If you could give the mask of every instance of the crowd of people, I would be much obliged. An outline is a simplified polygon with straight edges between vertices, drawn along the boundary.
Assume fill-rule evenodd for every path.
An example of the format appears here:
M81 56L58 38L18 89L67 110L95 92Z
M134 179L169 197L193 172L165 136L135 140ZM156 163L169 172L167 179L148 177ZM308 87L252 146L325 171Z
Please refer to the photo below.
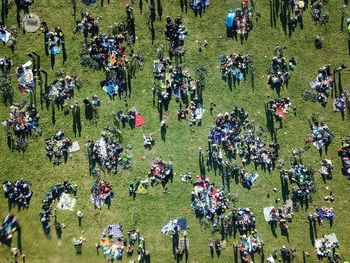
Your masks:
M333 172L334 166L331 160L327 159L325 159L320 161L321 166L320 170L319 170L322 177L324 181L332 179L333 175Z
M249 172L245 167L251 163L269 172L274 169L279 156L277 140L267 145L262 128L257 131L254 121L247 120L249 115L244 108L233 107L232 111L218 114L208 136L207 167L209 171L213 169L222 175L222 186L216 187L210 177L206 176L206 169L201 169L200 174L193 184L194 188L191 194L191 205L196 215L202 222L211 223L213 232L220 228L220 219L223 234L232 233L232 227L240 232L240 242L235 246L239 251L242 262L253 262L255 253L261 254L264 242L256 234L256 217L249 208L232 209L230 213L226 213L230 206L231 198L229 183L232 178L237 177L244 187L250 189L259 174ZM153 74L154 79L153 94L154 102L157 94L159 112L166 110L173 95L178 105L178 122L189 118L190 126L201 126L204 113L203 99L199 94L200 84L180 64L185 51L184 40L188 33L179 16L174 21L168 16L166 20L165 37L170 43L169 58L160 57L154 61ZM135 15L132 7L127 3L125 7L128 18L125 30L113 31L111 35L99 34L99 19L94 19L90 13L82 13L82 20L77 22L74 33L83 32L88 55L100 68L105 70L106 78L99 83L111 98L131 90L131 79L134 72L134 62L127 60L127 45L131 46L137 38L130 38L127 27L134 24ZM91 202L100 210L105 203L109 208L115 195L110 183L100 179L99 170L115 173L120 172L120 167L129 168L131 156L121 144L121 133L117 124L116 127L107 127L96 142L89 140L86 145L90 174L97 175L91 189ZM283 208L270 207L267 214L269 223L273 229L280 223L281 231L288 231L288 224L293 218L292 208L297 211L299 204L308 206L312 195L316 188L313 168L298 162L292 162L292 169L280 171L283 192L288 187L288 183L293 185L291 193L293 207ZM124 251L131 257L138 241L138 259L141 263L150 255L138 230L129 230L127 238L123 238L121 225L109 225L103 232L96 246L97 252L101 249L107 260L122 260ZM39 125L39 115L37 109L32 106L10 106L10 118L3 123L18 138L27 139ZM167 184L174 179L173 163L158 159L151 159L148 175L149 179L141 181L140 177L129 185L129 192L132 196L141 188L147 189L149 180L152 187L161 184L164 192L167 192ZM78 186L68 181L52 186L42 202L42 210L39 215L45 234L51 239L50 218L54 217L56 227L57 217L53 204L60 201L63 194L76 195ZM288 84L290 72L297 65L294 56L288 61L284 56L285 46L276 46L269 71L268 83L279 95L281 87ZM246 39L253 26L253 8L249 7L247 0L242 0L242 8L237 8L229 11L226 18L227 35L240 36L242 42ZM228 56L220 56L222 78L228 81L232 78L235 83L245 79L252 61L251 54L234 53ZM53 101L59 107L66 105L65 101L74 97L75 88L81 88L75 77L66 76L54 81L45 91L45 99ZM33 193L28 182L22 179L15 181L6 181L3 185L4 193L10 204L19 207L28 208ZM45 139L47 157L56 165L67 161L72 141L64 136L64 131L60 130L51 138ZM46 55L51 55L51 65L53 70L56 55L63 52L63 63L67 59L65 48L65 35L60 27L55 27L53 31L49 31L47 25L43 23ZM310 83L310 87L316 91L318 100L324 108L330 93L334 87L330 65L325 65L319 69L316 81ZM20 92L35 92L35 85L40 69L37 67L31 70L32 62L28 62L16 68L16 75ZM312 141L322 156L323 146L326 151L334 136L324 122L315 122L311 125ZM334 234L315 241L319 258L334 258L334 250L340 245ZM119 111L116 115L117 120L124 126L128 121L132 129L146 123L134 106L125 112ZM285 1L282 5L290 6L294 17L288 17L289 26L294 29L298 24L303 25L302 18L306 8L304 1ZM269 110L277 120L282 120L291 107L290 99L286 97L269 101ZM8 215L0 228L0 238L11 239L12 233L16 230L17 218L13 215ZM323 10L324 1L312 1L311 16L317 21L327 24L328 14ZM349 143L345 143L338 153L342 161L344 174L350 176L350 150ZM313 217L332 221L336 218L333 208L322 207L317 209ZM326 179L331 179L334 167L330 160L321 160L320 175ZM340 93L334 100L334 111L344 112L346 105L346 93ZM193 10L200 13L209 5L209 0L191 0L190 5ZM98 108L101 102L95 94L90 102L88 98L84 100L86 113L92 107ZM11 59L0 57L0 70L7 75L12 65ZM4 25L0 23L0 39L4 42L11 42L11 36ZM150 133L143 136L143 145L147 148L151 148L155 140L154 134ZM32 0L16 0L16 4L27 13ZM237 155L241 159L243 167L231 163L233 158L236 162ZM189 173L180 179L185 182L193 180ZM200 168L203 164L203 150L199 148ZM143 63L143 56L137 56L132 52L131 57ZM215 241L216 250L221 249L223 241ZM161 113L161 127L167 127ZM282 246L282 258L289 250ZM333 203L334 197L330 193L329 199ZM77 216L81 219L83 214L79 211ZM8 139L9 147L13 141Z
M272 63L269 68L268 83L272 89L274 89L277 93L279 96L281 87L284 86L288 87L288 83L290 78L290 75L289 70L294 70L294 69L296 65L296 61L294 57L292 57L288 62L287 60L284 56L284 51L288 48L285 46L276 46L274 52L274 56L272 60Z
M173 182L174 173L173 168L172 162L170 161L167 162L161 159L152 159L150 163L150 169L148 173L148 176L150 180L152 188L155 185L161 184L164 192L164 194L167 190L167 186L166 186L169 181Z
M21 93L28 92L33 92L35 87L34 80L34 76L33 71L30 67L32 66L32 64L29 60L28 62L16 68L16 76L18 84L19 89Z
M104 180L100 181L94 181L94 182L91 189L91 200L92 202L95 206L96 207L100 209L102 208L103 204L107 204L108 208L110 207L112 199L114 198L115 194L112 190L112 188L108 182Z
M123 146L117 142L117 141L109 131L103 131L100 139L95 142L90 140L86 145L90 168L90 172L91 172L99 168L103 170L107 170L107 172L116 173L120 170L118 170L119 165L127 169L128 161L123 159L128 158L122 155L123 151Z
M225 55L220 56L221 68L222 77L226 82L230 79L232 79L238 82L242 80L242 79L246 80L246 75L249 67L252 62L252 59L250 54L243 55L239 53L232 53L232 54L228 56L223 56Z
M67 57L65 45L65 37L64 33L60 27L55 27L51 32L49 29L46 23L42 23L43 25L43 30L45 38L45 52L48 57L50 54L51 64L51 68L53 69L55 65L55 60L56 62L55 56L61 53L63 58L63 63L66 61Z
M206 222L211 222L209 223L214 224L219 220L220 216L225 214L225 210L229 209L228 200L224 191L224 189L219 189L215 188L212 181L210 177L198 176L193 184L194 188L191 195L191 205L197 217Z
M0 24L0 41L4 44L6 43L8 47L10 47L13 52L14 50L14 48L16 44L16 39L17 31L15 27L13 27L8 30L6 26L1 21Z
M13 65L12 59L9 57L0 57L0 69L2 74L7 74L11 69Z
M31 135L32 131L36 129L38 127L39 123L39 114L36 108L31 106L25 106L22 108L12 105L10 108L10 115L9 119L7 119L5 124L10 128L12 128L12 130L16 138L21 138L25 139L29 137Z
M226 17L226 21L227 37L234 37L237 41L237 35L240 36L241 42L242 43L243 43L243 39L247 40L249 32L252 30L253 26L253 8L249 8L248 3L247 1L241 1L245 3L243 5L242 3L242 8L238 8L232 9L229 10Z
M346 136L343 140L342 146L341 147L338 151L338 155L341 159L342 163L342 174L348 177L350 176L350 136Z
M181 17L176 17L173 23L172 18L168 16L166 20L165 36L166 38L170 43L170 48L169 50L171 55L176 57L178 56L182 56L184 52L183 48L184 44L184 40L187 34L188 33L186 28L182 25L182 21Z
M329 235L325 235L321 238L317 240L316 241L315 245L318 257L322 260L323 259L328 258L326 259L331 259L334 257L336 257L335 253L335 249L339 247L339 243L337 239L335 233Z
M69 149L72 145L72 143L71 139L67 138L65 138L65 135L63 130L59 130L52 138L47 138L45 139L46 149L46 154L50 161L52 161L54 165L58 165L62 163L63 161L66 163L68 159Z
M74 96L75 89L80 89L82 85L78 77L72 77L67 75L63 77L55 80L54 80L50 86L46 94L45 93L45 98L54 103L58 106L58 107L63 108L65 103L65 100L70 100L75 97Z
M319 151L321 156L322 155L322 151L323 145L325 149L325 153L327 156L328 148L334 137L334 135L324 121L319 123L314 123L311 128L312 135L313 139L313 144Z
M45 198L42 202L42 210L39 214L39 219L42 224L43 230L46 236L50 239L52 239L50 222L52 217L54 218L54 222L56 229L60 226L57 221L57 217L56 208L53 209L53 205L56 201L58 204L63 194L73 195L76 196L78 188L77 185L69 181L64 181L51 186L49 191L45 193Z
M237 155L241 157L243 166L253 162L256 168L260 167L264 170L271 171L275 166L278 156L278 150L275 144L267 145L263 142L261 136L258 135L253 124L248 121L248 113L242 108L234 107L232 113L218 114L216 120L216 127L212 127L208 137L209 148L208 151L208 162L209 168L219 169L219 171L223 169L223 152L229 160L235 159Z
M317 101L324 107L326 107L330 93L332 92L332 88L334 87L334 81L332 77L331 66L332 65L326 65L319 68L317 76L315 81L309 83L310 87L316 91L317 95Z
M241 208L237 210L236 221L237 228L239 231L240 235L244 235L250 233L255 230L256 224L256 219L254 213L249 209L251 208Z
M86 42L90 33L91 37L92 38L100 33L99 32L99 23L98 19L94 19L92 15L90 13L86 12L84 13L82 13L82 18L80 21L76 21L76 26L73 31L73 33L83 32L83 33L85 40Z
M210 4L210 0L191 0L190 6L194 11L196 15L198 11L199 14L201 14L201 12L205 10L209 5Z
M14 232L17 230L17 217L13 214L8 214L4 219L1 226L0 227L0 240L5 242L11 240Z
M124 252L126 249L126 254L128 258L132 257L136 246L136 241L138 244L137 248L138 260L140 262L144 262L144 260L150 256L149 251L145 250L144 237L139 235L139 230L129 230L126 237L123 236L123 230L121 225L110 225L101 233L98 244L96 242L97 255L100 249L103 253L107 261L112 261L116 260L119 261L123 260Z
M32 199L33 192L30 186L30 182L27 181L23 179L19 179L21 180L11 181L5 181L3 184L3 190L6 198L8 199L10 207L15 206L17 206L19 210L22 208L29 208L31 197Z
M247 235L245 234L240 236L240 240L238 244L236 245L240 253L241 261L244 262L251 262L252 260L252 256L256 253L260 254L262 251L264 243L263 240L260 239L258 235L254 230L251 235Z

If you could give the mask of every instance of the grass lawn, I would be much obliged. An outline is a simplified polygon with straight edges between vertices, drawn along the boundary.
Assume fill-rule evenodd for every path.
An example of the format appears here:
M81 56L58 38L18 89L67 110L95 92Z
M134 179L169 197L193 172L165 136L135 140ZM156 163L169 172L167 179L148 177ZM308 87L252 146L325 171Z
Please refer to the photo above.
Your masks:
M171 238L163 235L160 230L171 218L186 217L189 224L188 237L190 241L189 262L230 262L234 261L232 245L237 239L229 238L220 258L211 259L208 242L211 237L219 238L220 234L201 227L190 206L192 185L181 182L179 176L187 171L198 176L198 147L207 148L207 135L217 113L231 111L233 105L245 108L256 125L266 126L264 105L268 98L278 97L267 84L267 71L276 45L287 45L285 55L288 59L294 56L298 64L292 74L288 89L282 89L281 97L290 97L292 105L298 105L297 117L290 113L286 115L283 129L279 130L280 156L288 162L293 147L304 147L304 137L309 133L308 117L316 111L335 134L327 158L332 160L335 166L333 179L324 184L318 172L320 158L315 146L305 152L304 163L315 167L317 191L309 210L296 213L290 228L290 241L278 234L277 238L272 236L269 225L265 222L262 211L263 207L274 204L275 197L281 198L279 173L278 168L270 174L257 170L260 176L250 191L240 185L231 184L231 191L240 195L236 207L250 207L256 216L258 234L265 244L264 250L266 258L274 248L280 248L283 244L297 249L295 262L302 262L302 250L309 251L307 262L316 262L316 254L310 240L307 215L317 207L329 205L322 198L328 194L327 185L335 196L334 207L337 217L332 228L326 222L318 228L318 237L335 232L340 242L339 253L342 259L349 260L350 229L347 221L350 205L348 195L349 183L341 173L341 162L336 153L341 144L341 138L349 133L349 116L343 122L339 113L333 113L332 98L325 109L318 103L304 102L301 96L310 81L314 80L318 68L326 64L334 66L350 62L347 50L347 32L340 32L340 12L343 2L339 0L332 1L324 7L330 14L330 23L326 28L311 21L310 8L304 13L304 30L296 29L291 38L285 35L279 22L276 28L270 28L268 0L258 1L255 6L262 16L244 44L226 38L225 16L228 9L240 6L240 0L213 0L202 18L195 17L192 11L182 14L178 0L162 0L164 19L155 21L156 41L151 45L151 34L145 22L145 15L139 15L138 4L134 4L137 40L134 50L145 57L144 71L138 71L132 82L132 95L128 102L129 107L136 106L147 122L144 126L132 130L128 127L123 130L123 144L131 143L133 147L133 167L117 175L105 174L101 176L112 185L116 194L109 211L106 206L96 211L90 201L90 188L94 179L89 175L84 146L88 139L96 140L105 126L112 121L112 113L125 109L125 102L118 98L111 101L99 85L104 76L103 71L95 71L82 67L79 62L79 54L83 40L82 34L73 35L72 30L75 23L70 2L62 0L37 0L29 9L47 23L50 29L59 25L65 33L68 59L64 66L61 55L57 56L55 69L51 70L49 57L45 56L42 32L22 34L20 29L14 54L5 46L0 48L0 56L11 56L16 67L28 61L27 52L35 51L42 56L42 69L48 70L50 83L54 78L56 69L63 70L66 74L80 76L84 87L74 96L81 106L83 126L82 136L77 138L81 147L80 151L72 155L67 164L53 166L46 157L44 137L50 137L60 129L64 129L66 137L73 138L72 117L56 111L56 125L51 124L51 111L39 107L40 123L44 135L36 141L31 139L26 153L11 152L6 146L5 128L0 131L0 181L24 178L31 181L34 194L29 209L19 212L14 210L22 227L22 247L28 262L105 262L102 255L97 256L95 246L103 229L110 223L122 224L125 236L128 229L138 228L144 237L153 262L173 262ZM166 143L161 140L157 108L152 105L152 70L158 44L167 44L163 33L166 15L172 16L181 15L189 33L185 40L186 54L182 66L195 76L197 66L203 65L207 68L206 85L203 95L206 111L202 127L190 128L187 122L177 122L177 105L173 99L166 114L169 126ZM65 180L73 181L79 185L77 205L74 212L58 211L58 221L65 224L60 245L54 232L51 241L45 237L38 217L44 195L52 185ZM138 177L146 178L150 159L161 156L172 161L176 175L174 183L169 185L167 194L163 193L161 187L150 188L147 195L138 195L134 202L128 193L128 182ZM254 61L255 75L255 87L253 91L249 79L230 91L227 85L221 78L219 56L223 54L228 55L234 52L251 53ZM107 32L110 24L126 18L123 1L113 1L101 8L99 3L87 7L78 1L78 17L80 8L90 11L94 18L101 15L100 32ZM85 122L82 100L97 93L102 102L97 123ZM78 209L84 213L83 226L83 236L87 238L82 255L76 256L71 240L81 236L76 213ZM142 134L151 133L155 134L156 144L151 150L144 150ZM11 262L10 247L0 244L0 262ZM319 51L314 48L313 39L318 33L324 38L324 48ZM8 213L7 200L0 194L0 219ZM29 100L28 94L19 94L13 74L15 101ZM5 120L9 115L9 107L0 104L0 119ZM16 24L15 7L11 6L8 25ZM349 88L350 79L349 70L342 74L344 87ZM196 40L208 40L208 46L199 52ZM207 173L219 185L222 180L211 171ZM210 101L216 103L213 117L209 112ZM13 239L13 246L17 246L17 234ZM254 166L250 165L246 170L254 172ZM128 262L125 253L124 262ZM279 189L275 194L273 188ZM261 257L256 256L258 263ZM147 5L144 1L144 11Z

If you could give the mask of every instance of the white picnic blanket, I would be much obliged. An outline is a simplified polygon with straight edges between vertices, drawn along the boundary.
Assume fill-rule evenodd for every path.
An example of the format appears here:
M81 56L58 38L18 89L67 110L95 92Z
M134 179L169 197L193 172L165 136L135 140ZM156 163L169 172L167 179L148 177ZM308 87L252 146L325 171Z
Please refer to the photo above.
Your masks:
M70 147L68 148L68 152L71 153L75 152L80 150L80 147L78 141L74 141Z
M61 210L65 210L74 211L74 208L77 200L73 197L70 195L66 193L63 193L61 196L59 201L57 205L57 208Z
M263 208L263 210L264 218L266 222L270 222L271 218L270 214L271 210L275 207L274 206L271 206Z

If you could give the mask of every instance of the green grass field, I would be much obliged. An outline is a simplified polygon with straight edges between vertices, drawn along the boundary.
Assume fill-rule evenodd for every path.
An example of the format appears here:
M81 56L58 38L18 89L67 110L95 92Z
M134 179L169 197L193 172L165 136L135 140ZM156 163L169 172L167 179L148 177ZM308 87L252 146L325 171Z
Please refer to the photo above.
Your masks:
M333 228L326 222L318 228L318 237L335 232L340 242L339 254L343 260L350 259L349 245L350 241L348 219L350 205L348 195L349 183L341 173L341 162L337 155L342 137L349 133L349 117L343 122L339 113L333 113L331 99L325 109L318 103L304 102L301 96L309 81L313 81L318 68L326 63L335 66L350 62L347 50L347 33L340 31L340 11L343 3L339 0L331 1L325 8L330 14L330 24L326 27L316 24L311 20L310 9L305 12L303 30L297 29L291 38L285 37L279 22L277 28L270 28L268 0L258 1L255 6L262 16L243 45L231 39L226 39L225 20L227 9L241 5L239 1L213 0L209 8L202 17L195 17L191 10L182 14L178 0L163 0L164 18L155 22L156 40L151 45L151 34L145 22L145 16L139 14L138 4L135 4L137 42L134 49L145 57L145 67L143 71L138 71L132 83L133 87L132 95L128 102L129 106L136 106L145 119L146 125L132 130L128 127L122 130L125 143L133 144L133 168L116 175L105 174L101 177L110 182L116 194L110 209L95 210L90 201L90 189L93 179L88 173L88 163L85 157L84 145L88 139L98 139L105 125L112 122L112 112L125 109L124 101L117 98L113 102L99 86L99 81L103 79L105 73L84 68L79 64L79 54L83 40L82 34L73 35L72 30L75 23L70 2L62 0L36 0L30 9L51 27L60 26L65 33L68 58L66 64L62 66L62 56L57 57L55 70L50 69L49 57L45 56L42 32L22 34L20 29L14 54L5 46L0 47L0 56L11 56L16 67L28 61L27 52L35 51L42 56L42 69L48 70L50 83L54 78L56 70L61 69L67 74L80 76L84 86L75 96L82 108L84 98L97 94L101 98L100 117L95 125L85 121L82 110L83 130L79 142L81 150L73 155L66 165L54 166L46 157L44 138L51 136L59 129L64 129L67 137L74 138L71 115L64 116L62 112L56 112L56 125L51 124L51 112L40 108L40 125L44 135L36 141L30 140L28 150L24 153L12 152L7 148L5 129L0 132L0 181L24 178L31 181L34 193L29 210L18 212L14 210L22 227L22 247L28 262L104 262L104 257L96 254L95 245L102 230L110 223L123 224L124 230L139 228L146 241L146 248L150 251L152 262L173 262L171 239L159 231L171 218L186 217L189 223L188 237L190 241L189 262L234 262L232 243L239 239L229 238L220 258L211 259L208 242L211 237L219 238L220 234L201 227L190 206L192 185L181 182L179 176L188 171L198 175L198 147L207 148L207 135L217 113L231 111L233 105L245 108L256 125L266 126L264 107L266 101L277 96L267 85L267 71L276 45L288 45L285 57L296 57L297 66L291 77L288 89L282 89L281 97L289 96L293 105L298 105L298 113L295 118L291 112L286 116L283 129L279 131L280 155L288 162L293 147L304 147L304 137L309 133L308 117L316 111L335 134L327 157L335 163L334 178L325 184L316 172L316 184L318 189L308 210L314 212L315 207L330 205L323 200L323 196L328 195L327 186L332 190L335 196L334 208L337 215ZM187 123L177 121L177 105L173 99L166 114L169 127L165 144L160 138L158 109L152 105L152 70L158 44L166 44L163 33L166 15L172 16L181 15L189 33L185 40L186 55L182 66L194 75L198 64L207 67L206 84L203 96L206 109L202 127L190 128ZM278 234L277 239L272 236L269 226L264 220L262 211L263 207L274 204L275 197L281 198L279 173L278 168L270 174L257 170L260 176L250 191L239 185L231 184L231 191L239 195L238 207L250 207L257 217L257 232L265 244L264 250L266 258L274 249L284 245L297 248L296 262L302 262L302 250L310 252L307 262L316 262L316 253L310 241L307 217L308 211L298 211L290 225L290 242ZM41 210L41 202L50 185L69 179L79 185L77 206L74 212L58 211L58 221L65 224L60 246L55 234L50 241L44 235L38 215ZM176 175L174 183L169 185L167 194L163 193L161 187L150 188L148 195L138 195L134 202L128 193L128 183L131 179L147 177L149 160L160 155L166 160L172 159ZM223 54L228 55L234 52L251 53L254 59L255 77L255 90L252 90L249 79L231 91L221 79L219 56ZM126 18L124 2L113 0L102 8L99 3L87 7L78 1L78 15L81 8L88 10L95 17L101 14L100 32L107 32L108 25ZM84 213L83 230L87 241L80 256L75 255L72 239L81 237L76 214L77 209ZM311 165L318 171L320 158L317 149L313 147L305 152L304 163ZM156 145L150 150L144 150L142 134L155 133ZM0 244L0 262L12 262L9 247ZM317 33L324 37L324 48L319 51L314 48L313 41ZM0 219L8 213L7 200L0 194ZM28 94L19 94L14 77L15 101L29 100ZM9 106L0 105L0 120L8 118ZM16 24L15 7L11 6L8 25ZM348 89L350 81L349 70L343 73L343 86ZM199 52L196 40L208 40L208 46ZM209 102L215 102L214 116L209 116ZM219 185L222 180L211 171L207 173ZM15 233L12 246L17 246L17 237ZM247 171L254 171L254 166L250 164ZM129 260L124 256L124 263Z

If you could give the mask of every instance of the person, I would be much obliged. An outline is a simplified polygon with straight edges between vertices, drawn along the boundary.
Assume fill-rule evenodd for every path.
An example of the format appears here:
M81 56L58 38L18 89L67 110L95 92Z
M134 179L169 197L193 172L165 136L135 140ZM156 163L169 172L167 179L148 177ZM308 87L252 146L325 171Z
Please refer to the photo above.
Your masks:
M78 223L80 228L82 226L82 222L83 214L80 210L77 212L78 219Z

